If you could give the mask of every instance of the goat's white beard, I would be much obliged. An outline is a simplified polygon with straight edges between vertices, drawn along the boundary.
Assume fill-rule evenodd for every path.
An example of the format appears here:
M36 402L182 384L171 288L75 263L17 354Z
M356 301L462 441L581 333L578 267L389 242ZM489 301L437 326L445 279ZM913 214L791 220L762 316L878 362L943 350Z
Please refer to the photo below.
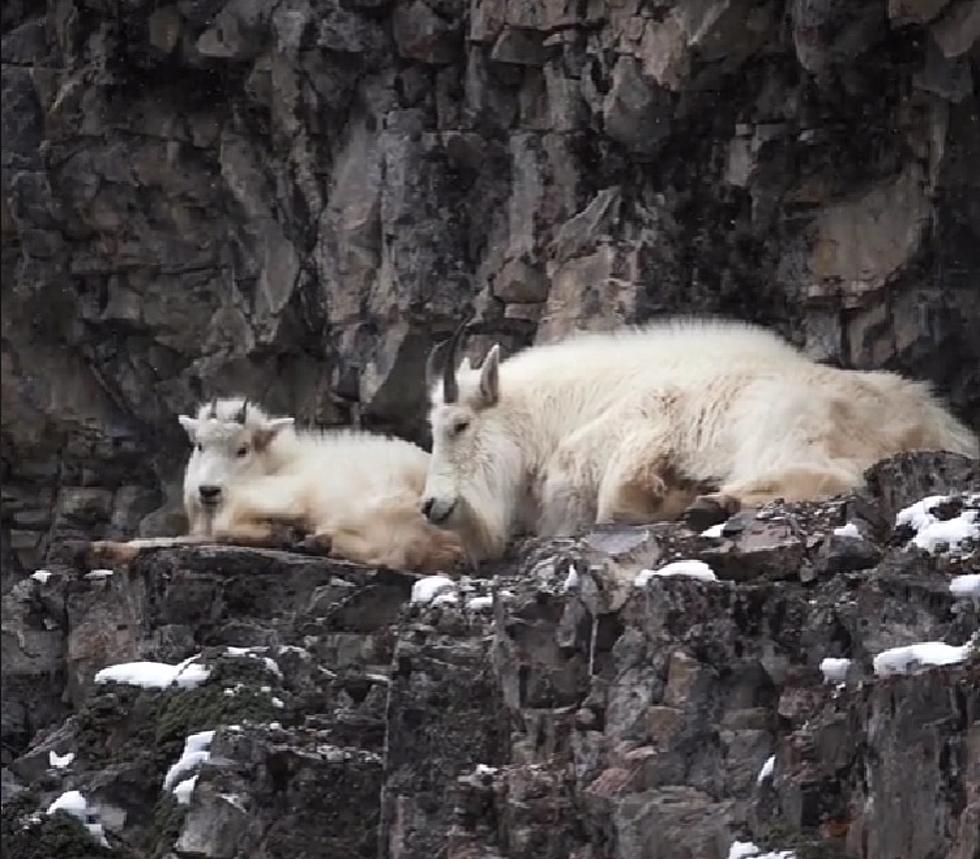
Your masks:
M508 452L480 468L476 479L464 484L457 503L461 506L455 518L459 524L453 528L460 534L469 555L475 560L493 559L502 556L512 535L519 510L518 488L522 485L523 467L519 451L516 447L513 452Z

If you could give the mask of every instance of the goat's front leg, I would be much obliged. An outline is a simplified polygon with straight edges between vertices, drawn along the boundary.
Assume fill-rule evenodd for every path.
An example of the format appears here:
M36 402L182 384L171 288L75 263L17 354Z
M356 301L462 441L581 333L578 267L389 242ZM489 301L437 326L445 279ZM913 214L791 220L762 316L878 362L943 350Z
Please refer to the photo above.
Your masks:
M541 490L540 514L536 530L540 537L553 537L570 536L587 528L594 523L595 515L595 490L588 478L585 466L577 457L577 452L570 446L563 446L553 457L546 470Z
M135 560L142 551L150 549L165 548L216 542L213 537L200 534L192 534L172 537L150 538L140 538L128 541L120 541L104 540L91 542L86 553L89 564L101 563L108 564L124 564Z

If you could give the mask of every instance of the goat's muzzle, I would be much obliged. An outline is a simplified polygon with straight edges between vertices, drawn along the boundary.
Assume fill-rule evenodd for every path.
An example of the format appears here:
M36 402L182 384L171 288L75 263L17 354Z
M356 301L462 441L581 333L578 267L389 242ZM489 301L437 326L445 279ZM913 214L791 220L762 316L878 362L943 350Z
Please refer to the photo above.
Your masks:
M450 500L438 499L434 497L423 498L420 508L422 512L431 523L439 525L446 522L452 514L456 506L456 499Z

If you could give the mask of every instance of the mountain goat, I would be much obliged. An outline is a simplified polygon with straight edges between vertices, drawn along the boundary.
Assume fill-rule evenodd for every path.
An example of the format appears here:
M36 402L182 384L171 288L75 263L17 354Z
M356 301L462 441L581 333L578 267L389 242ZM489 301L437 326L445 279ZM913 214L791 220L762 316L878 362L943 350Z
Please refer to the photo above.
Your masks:
M238 397L201 405L196 418L181 414L179 420L194 445L185 469L184 502L190 533L182 537L135 540L125 543L106 541L92 544L95 557L127 559L145 548L207 542L276 543L277 524L296 524L313 534L312 540L322 550L360 563L429 571L449 569L461 556L459 537L428 522L417 506L427 471L428 453L407 441L358 431L295 431L292 417L269 418L259 406Z
M598 523L655 521L706 510L714 516L777 499L816 500L859 486L864 470L879 459L911 449L943 449L976 457L978 439L942 407L925 383L906 380L891 372L842 370L814 362L774 334L753 325L715 320L670 319L641 329L575 335L565 341L533 347L501 363L498 345L492 348L480 368L455 368L455 354L463 327L431 353L427 367L433 449L421 508L431 521L459 532L468 553L476 558L498 557L515 531L529 530L543 536L566 535Z

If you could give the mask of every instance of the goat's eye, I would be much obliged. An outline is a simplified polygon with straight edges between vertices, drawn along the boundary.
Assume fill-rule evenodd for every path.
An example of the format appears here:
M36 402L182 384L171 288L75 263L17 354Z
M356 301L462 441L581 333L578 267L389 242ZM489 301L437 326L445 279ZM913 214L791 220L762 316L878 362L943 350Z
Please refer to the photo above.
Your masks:
M465 431L470 425L470 422L467 420L463 420L456 422L453 426L453 434L458 435Z
M236 452L237 457L241 458L246 456L250 449L246 446L240 446Z

